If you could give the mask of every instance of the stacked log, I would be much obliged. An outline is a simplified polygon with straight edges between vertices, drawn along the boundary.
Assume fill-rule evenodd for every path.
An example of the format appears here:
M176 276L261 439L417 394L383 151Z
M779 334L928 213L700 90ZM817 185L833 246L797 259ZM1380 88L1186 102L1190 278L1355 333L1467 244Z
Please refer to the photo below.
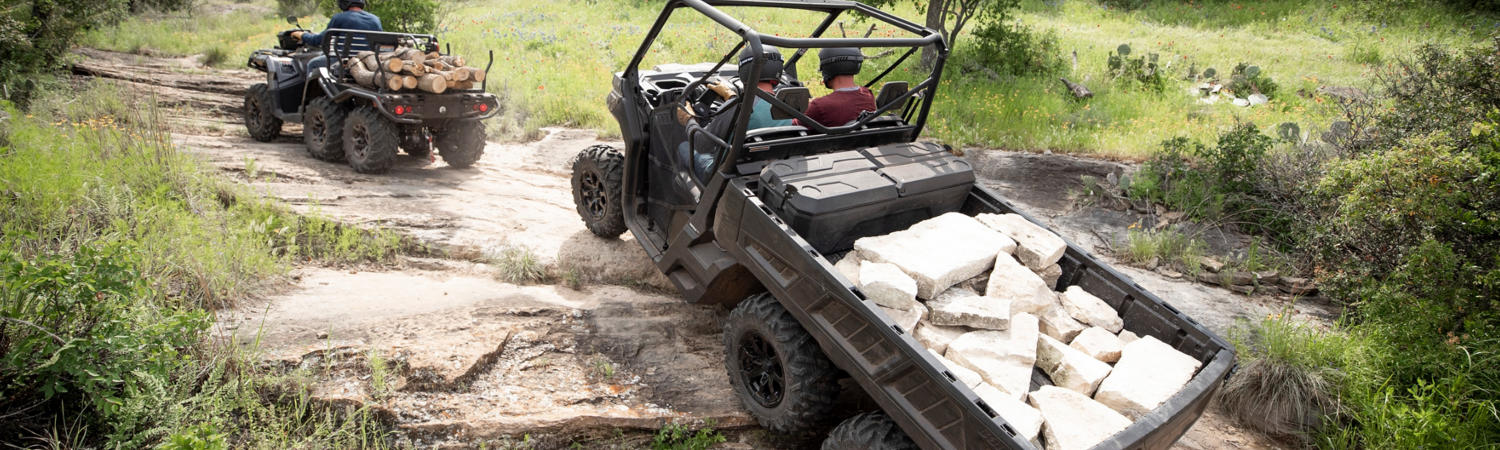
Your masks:
M473 89L476 83L484 82L486 73L481 69L467 66L463 57L455 55L443 55L435 51L426 53L409 47L402 47L378 54L372 51L361 52L343 62L357 84L373 89L383 89L392 91L415 90L439 94L451 89L467 90Z

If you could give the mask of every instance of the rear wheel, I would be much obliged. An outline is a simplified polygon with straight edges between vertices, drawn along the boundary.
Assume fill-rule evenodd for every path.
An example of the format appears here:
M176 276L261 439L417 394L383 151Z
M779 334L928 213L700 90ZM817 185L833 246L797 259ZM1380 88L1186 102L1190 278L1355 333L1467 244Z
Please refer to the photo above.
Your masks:
M319 97L312 100L305 109L303 117L304 139L309 154L317 159L332 162L342 162L345 158L345 153L343 145L343 135L345 128L345 122L349 113L346 107L332 101L327 97Z
M253 85L247 90L244 100L244 121L250 136L254 139L261 142L270 142L278 136L284 122L275 116L273 109L275 104L273 94L266 83L258 83Z
M740 303L729 316L723 334L726 351L726 365L732 386L744 405L762 426L779 433L799 433L817 428L830 414L839 391L837 369L821 350L815 340L777 300L767 292L749 297Z
M618 150L606 145L597 145L588 148L579 153L572 163L573 174L571 183L576 208L588 229L597 236L613 239L618 237L627 230L623 216L622 193L624 157Z
M396 126L385 119L377 110L369 106L359 106L350 115L344 129L344 153L351 167L358 173L383 173L389 170L396 156L398 141Z
M477 121L464 121L451 124L438 132L434 138L434 143L439 154L448 165L457 168L466 168L471 166L479 160L483 154L486 140L484 125Z
M866 412L847 419L832 430L821 446L821 450L917 450L915 443L886 414L879 412Z

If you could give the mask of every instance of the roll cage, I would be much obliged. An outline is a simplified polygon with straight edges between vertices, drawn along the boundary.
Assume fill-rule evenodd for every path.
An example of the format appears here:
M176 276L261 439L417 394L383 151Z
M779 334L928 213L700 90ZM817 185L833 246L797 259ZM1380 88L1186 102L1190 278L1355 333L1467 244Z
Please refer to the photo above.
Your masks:
M762 50L766 44L798 51L784 63L794 75L797 62L811 49L838 47L879 48L908 48L901 56L863 86L872 88L923 47L935 46L936 56L929 77L852 123L832 127L821 124L769 93L756 89L743 89L817 134L756 143L756 148L767 148L774 143L797 144L840 140L848 135L875 132L866 128L870 122L900 107L903 114L916 113L900 130L880 129L880 134L901 133L906 141L914 141L924 128L949 50L940 34L899 17L858 2L838 0L673 0L666 5L622 75L623 81L638 98L645 95L641 92L639 67L663 28L677 9L687 8L707 17L740 37L741 41L685 91L690 92L716 74L748 44L754 56L751 72L758 73L765 62ZM758 7L824 12L826 16L814 29L809 37L797 38L761 33L727 14L718 7ZM916 35L904 38L896 37L827 38L823 36L842 14L851 11L863 14L877 21ZM744 159L758 159L745 150L751 108L738 108L732 133L726 141L709 133L699 133L721 148L714 172L726 172ZM913 98L920 100L914 105L908 105ZM743 93L732 101L742 101Z

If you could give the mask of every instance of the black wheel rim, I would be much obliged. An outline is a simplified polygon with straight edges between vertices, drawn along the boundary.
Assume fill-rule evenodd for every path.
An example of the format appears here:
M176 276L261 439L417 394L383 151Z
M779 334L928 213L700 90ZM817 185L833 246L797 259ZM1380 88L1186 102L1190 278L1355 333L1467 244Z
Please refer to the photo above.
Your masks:
M369 143L368 135L366 126L362 123L355 123L352 129L352 136L348 136L353 146L353 157L362 160L364 159Z
M751 332L742 337L737 357L740 367L740 377L749 394L756 403L765 408L774 408L781 402L784 394L784 376L781 364L773 346L759 334Z
M251 96L247 101L247 110L246 114L247 120L251 127L257 129L261 128L263 123L263 117L264 113L257 98Z
M592 218L597 219L603 217L607 208L607 197L605 194L604 184L597 173L592 171L584 174L582 181L582 194L585 206L589 212Z
M322 145L326 137L326 124L323 116L319 113L309 114L307 124L308 132L310 132L316 143L320 146Z

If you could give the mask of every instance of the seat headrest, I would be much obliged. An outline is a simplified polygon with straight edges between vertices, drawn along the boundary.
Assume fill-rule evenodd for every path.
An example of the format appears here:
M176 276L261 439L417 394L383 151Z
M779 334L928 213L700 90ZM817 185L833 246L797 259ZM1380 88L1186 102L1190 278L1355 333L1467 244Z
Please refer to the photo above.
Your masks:
M884 107L909 91L909 84L905 81L892 81L884 84L880 90L875 102L878 109ZM899 107L894 110L899 110Z
M802 113L806 111L810 102L810 92L808 88L796 86L783 86L775 91L775 97L780 101L785 103L794 108L797 112ZM792 119L795 117L782 109L773 107L770 111L772 118L776 120L783 120Z

